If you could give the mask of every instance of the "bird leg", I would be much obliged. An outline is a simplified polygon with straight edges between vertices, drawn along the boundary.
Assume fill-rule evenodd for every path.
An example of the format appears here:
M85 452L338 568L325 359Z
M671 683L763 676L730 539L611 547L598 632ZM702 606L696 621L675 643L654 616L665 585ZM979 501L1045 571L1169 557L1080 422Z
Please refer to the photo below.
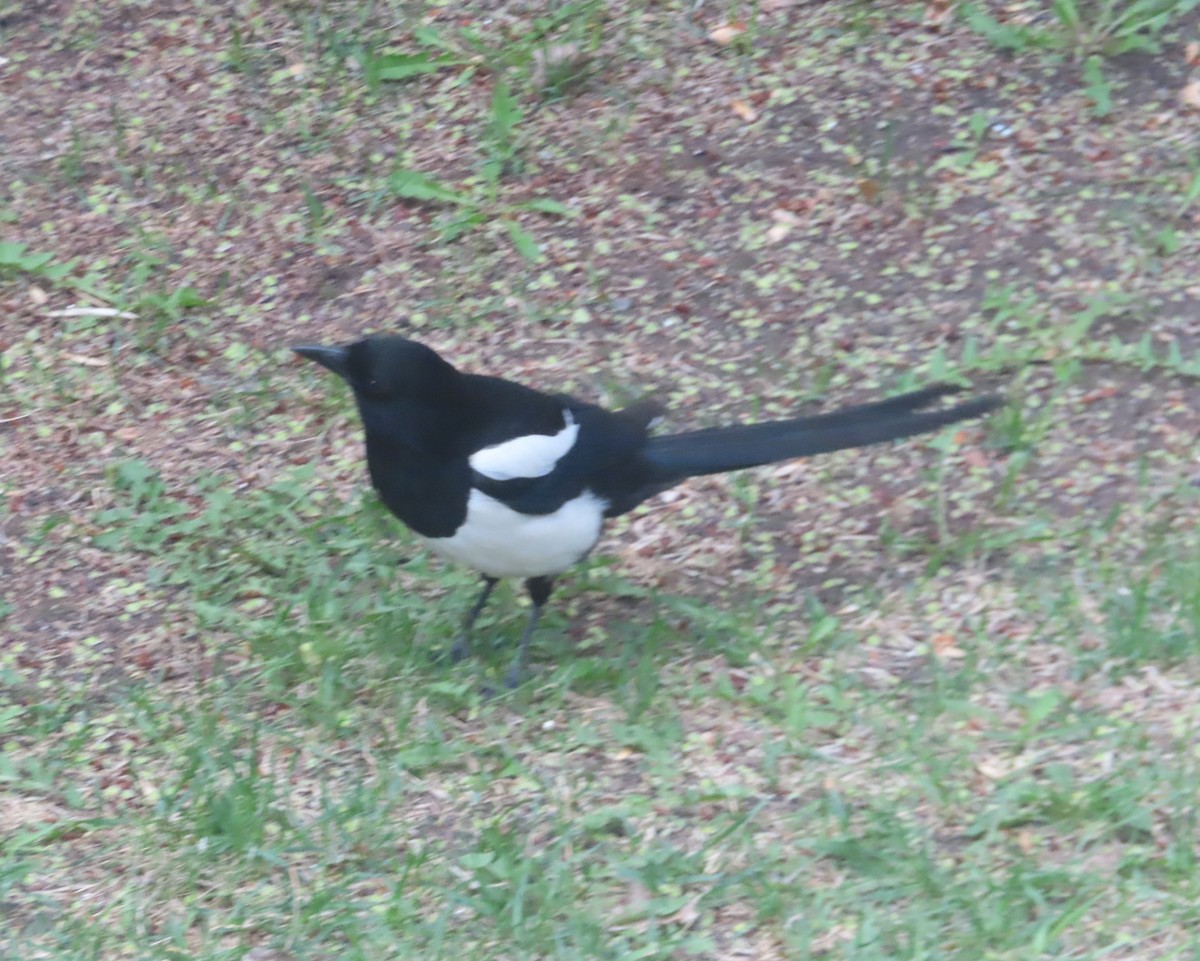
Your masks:
M529 643L538 622L543 607L548 600L554 583L550 577L541 576L527 579L525 583L532 603L530 615L520 641L517 659L506 677L506 688L515 689L521 681L525 671Z
M450 651L450 663L457 663L470 654L470 636L474 623L482 611L499 579L485 575L483 588L476 601L466 616L461 632L452 645Z

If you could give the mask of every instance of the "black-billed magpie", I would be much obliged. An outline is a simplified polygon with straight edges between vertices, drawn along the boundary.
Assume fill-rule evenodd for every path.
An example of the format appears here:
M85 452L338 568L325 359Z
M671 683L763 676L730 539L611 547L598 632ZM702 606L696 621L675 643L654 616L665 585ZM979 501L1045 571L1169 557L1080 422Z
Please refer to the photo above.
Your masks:
M689 477L753 467L777 461L904 438L988 413L1004 403L999 396L981 396L947 408L928 409L958 387L937 385L884 400L814 416L651 437L650 424L660 410L650 402L613 412L565 395L550 395L500 378L462 373L428 347L397 335L375 335L344 346L297 346L293 350L340 375L352 387L364 427L369 474L384 504L437 553L481 572L485 583L450 653L456 662L468 653L470 631L499 577L524 578L533 605L507 685L515 687L523 674L529 642L556 576L586 556L599 539L604 519L616 516Z

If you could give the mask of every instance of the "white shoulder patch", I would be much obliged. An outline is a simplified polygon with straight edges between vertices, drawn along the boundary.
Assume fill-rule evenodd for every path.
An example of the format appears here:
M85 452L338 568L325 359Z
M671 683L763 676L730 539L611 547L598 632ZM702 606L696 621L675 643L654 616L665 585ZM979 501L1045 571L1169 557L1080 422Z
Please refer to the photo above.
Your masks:
M564 409L564 428L554 435L534 434L523 436L479 450L469 457L469 465L477 472L497 481L544 476L549 473L575 443L579 430L569 409Z

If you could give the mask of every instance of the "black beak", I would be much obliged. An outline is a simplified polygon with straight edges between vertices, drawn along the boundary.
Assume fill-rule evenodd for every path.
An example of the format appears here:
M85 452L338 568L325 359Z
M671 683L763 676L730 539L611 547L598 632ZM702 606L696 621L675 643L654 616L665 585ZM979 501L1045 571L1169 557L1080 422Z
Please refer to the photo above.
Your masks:
M304 345L291 347L293 351L302 356L318 363L344 378L348 377L348 365L349 351L344 347L337 346Z

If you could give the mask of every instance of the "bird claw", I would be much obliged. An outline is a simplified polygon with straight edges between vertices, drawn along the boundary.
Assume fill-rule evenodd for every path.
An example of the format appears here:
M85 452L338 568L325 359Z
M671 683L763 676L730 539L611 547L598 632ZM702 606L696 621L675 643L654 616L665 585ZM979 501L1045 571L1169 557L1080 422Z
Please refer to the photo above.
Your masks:
M459 637L449 647L434 653L434 663L446 667L455 666L473 654L468 638ZM502 686L484 685L479 692L486 700L517 689L524 679L524 671L521 665L515 664L506 672Z
M504 694L510 693L520 686L523 674L514 668L506 673L503 686L499 687L488 684L483 685L479 688L482 699L489 700L499 697Z
M429 663L436 667L449 668L457 665L471 655L470 647L455 641L450 647L432 649L428 655Z

